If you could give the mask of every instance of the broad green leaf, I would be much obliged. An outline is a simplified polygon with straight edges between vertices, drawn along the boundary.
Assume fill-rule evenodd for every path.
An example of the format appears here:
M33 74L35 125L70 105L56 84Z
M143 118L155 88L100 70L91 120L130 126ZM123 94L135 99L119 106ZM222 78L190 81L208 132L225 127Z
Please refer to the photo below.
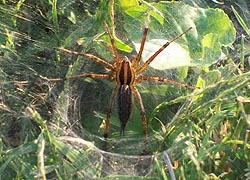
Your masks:
M190 58L187 50L186 50L181 46L177 43L173 42L162 52L158 55L156 59L150 64L150 66L156 69L162 70L171 68L172 67L181 67L190 65ZM163 44L167 43L167 41L163 39L152 39L145 43L145 45L143 53L143 62L144 62L158 50ZM141 42L135 43L134 41L135 48L138 53L139 51ZM168 68L165 67L170 67Z
M131 47L127 45L118 38L116 36L114 37L116 48L125 52L129 52L129 54L132 50L132 48Z
M236 32L231 21L225 13L220 9L206 9L195 7L193 7L181 2L161 2L153 5L164 15L164 22L163 26L161 25L151 17L151 21L149 26L150 30L147 39L143 54L143 61L145 61L158 49L165 43L183 32L190 27L192 27L192 29L165 49L162 53L160 53L150 65L157 69L168 69L186 66L208 66L218 61L223 56L222 47L230 46L235 41ZM134 9L129 9L125 12L129 15L126 19L126 29L134 43L136 51L138 52L140 46L143 29L143 21L145 17L139 17L143 15L142 10L133 11Z

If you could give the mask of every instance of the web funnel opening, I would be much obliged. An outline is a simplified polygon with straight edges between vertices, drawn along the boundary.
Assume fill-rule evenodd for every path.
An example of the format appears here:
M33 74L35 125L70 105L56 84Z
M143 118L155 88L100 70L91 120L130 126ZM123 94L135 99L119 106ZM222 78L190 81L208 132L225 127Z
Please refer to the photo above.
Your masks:
M89 129L82 124L79 114L82 108L78 103L82 97L79 97L79 91L75 91L71 88L62 92L58 101L57 108L57 115L61 117L62 122L61 123L62 126L67 125L67 130L63 128L58 139L67 145L71 145L81 152L89 152L88 161L100 169L102 176L106 176L113 175L117 176L121 175L138 176L151 176L155 171L155 160L161 161L161 165L166 166L163 157L163 153L168 154L172 157L176 158L175 147L172 147L166 151L163 147L164 141L160 141L157 137L164 137L162 130L159 126L153 127L153 131L150 132L148 146L149 150L147 154L143 154L145 149L144 139L143 134L128 133L131 131L126 127L125 135L120 136L120 126L119 122L115 130L111 129L111 135L105 142L103 138L101 130L97 130ZM165 124L166 128L172 124L178 117L178 115L183 113L188 103L186 101L182 106L178 105L178 111L174 114L169 122L169 125ZM96 115L96 120L97 122L99 117L99 122L96 127L101 126L101 118L105 118L105 114L98 113L94 111L91 113ZM141 126L141 119L134 119L131 121L135 121ZM79 87L82 90L85 85ZM116 114L115 107L113 114ZM65 82L67 86L69 82ZM72 85L68 86L72 88ZM74 99L71 97L77 97ZM157 121L155 118L153 121ZM98 86L99 84L93 85Z

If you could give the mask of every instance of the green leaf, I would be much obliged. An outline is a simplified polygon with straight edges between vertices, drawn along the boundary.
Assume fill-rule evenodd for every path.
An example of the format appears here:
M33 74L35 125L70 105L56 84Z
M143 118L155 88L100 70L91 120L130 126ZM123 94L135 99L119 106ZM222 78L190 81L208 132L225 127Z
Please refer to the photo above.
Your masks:
M132 48L131 47L127 45L118 38L116 37L114 37L115 44L116 48L122 51L130 53L132 50ZM106 35L102 37L102 40L111 46L111 43L109 38L108 35Z
M120 0L120 4L121 8L125 10L129 8L134 7L139 5L137 0Z
M218 61L223 56L222 49L223 46L228 47L234 42L236 34L233 24L226 14L220 9L206 9L195 7L193 7L181 2L161 2L151 4L158 9L164 15L164 24L162 25L157 21L152 18L149 26L150 30L147 39L143 54L143 61L145 61L157 50L165 43L183 32L190 27L192 27L192 29L173 43L168 46L164 51L160 53L150 65L157 69L167 69L185 66L208 66ZM145 13L143 16L146 7L142 6L136 11L129 9L125 12L129 15L125 19L125 27L131 38L135 46L137 53L140 46L141 40L145 19Z
M126 9L125 13L130 16L137 19L138 20L142 23L144 24L146 20L147 14L150 13L150 15L162 25L163 25L164 21L164 16L159 9L158 9L149 3L144 2L144 4L130 7L131 8Z

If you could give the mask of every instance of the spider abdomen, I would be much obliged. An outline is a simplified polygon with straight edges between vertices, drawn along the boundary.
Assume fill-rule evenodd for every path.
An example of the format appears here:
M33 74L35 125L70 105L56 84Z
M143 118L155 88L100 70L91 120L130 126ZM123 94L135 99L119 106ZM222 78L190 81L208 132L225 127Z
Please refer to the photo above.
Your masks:
M119 117L121 128L120 133L123 134L127 123L131 117L132 111L133 101L133 97L131 89L129 85L121 85L118 90L117 95L117 99L116 103L117 107L117 112Z

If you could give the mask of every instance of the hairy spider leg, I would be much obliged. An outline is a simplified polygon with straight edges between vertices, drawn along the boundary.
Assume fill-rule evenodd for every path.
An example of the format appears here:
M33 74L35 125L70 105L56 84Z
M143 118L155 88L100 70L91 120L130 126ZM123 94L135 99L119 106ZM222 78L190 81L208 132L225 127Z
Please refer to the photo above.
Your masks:
M145 145L147 145L148 141L147 140L147 125L145 111L144 106L142 100L142 99L139 92L135 86L131 85L130 87L135 98L138 104L140 110L142 123L143 128L144 138Z
M143 81L149 81L162 82L178 86L192 89L194 89L197 87L186 85L188 84L184 84L170 80L165 78L157 77L147 77L141 76L136 79L136 83L141 83Z
M141 58L145 44L147 36L148 31L149 21L150 14L148 12L146 23L145 21L145 26L144 31L143 33L141 42L139 51L136 57L136 59L133 65L134 68L137 68L140 63Z
M48 81L53 82L63 81L70 80L78 78L86 78L88 77L94 79L111 79L110 75L106 74L79 74L81 75L70 76L72 77L60 78L48 79Z
M74 51L72 51L67 49L61 48L57 48L60 50L66 53L78 56L82 56L89 59L94 60L94 61L103 65L108 69L113 70L114 70L114 66L106 61L91 54L87 54L81 53Z
M113 89L109 104L108 111L106 115L105 126L103 137L106 139L108 136L109 129L110 125L110 118L112 110L113 105L114 103L115 97L120 86L118 83L114 89Z
M115 29L114 14L114 0L110 0L110 17L112 25L111 24L112 30L113 35L115 35Z
M104 22L105 28L110 40L113 53L117 66L120 62L119 56L117 50L115 46L114 38L112 36L109 28L106 22Z
M136 74L139 74L143 72L155 58L158 55L168 46L173 42L185 34L190 30L191 30L192 27L189 28L179 35L175 37L166 43L151 56L138 70L137 68Z

